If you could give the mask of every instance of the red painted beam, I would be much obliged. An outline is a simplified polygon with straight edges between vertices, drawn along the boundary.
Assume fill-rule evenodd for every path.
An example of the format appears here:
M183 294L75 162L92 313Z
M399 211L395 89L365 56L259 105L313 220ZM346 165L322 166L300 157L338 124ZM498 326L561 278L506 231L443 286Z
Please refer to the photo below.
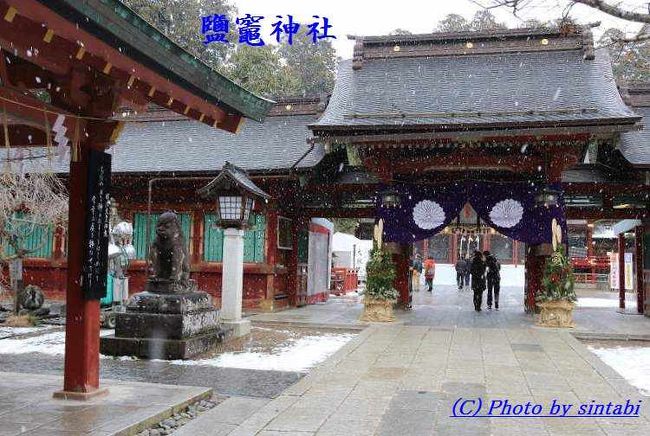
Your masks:
M124 88L142 86L149 97L154 97L157 102L167 101L171 97L183 105L172 105L171 109L179 113L187 106L195 110L195 118L206 124L213 125L231 132L236 132L241 120L240 115L228 114L222 109L178 85L145 66L124 55L120 51L80 28L75 24L60 16L36 0L0 0L0 14L4 15L9 6L14 7L18 12L11 23L4 21L0 29L0 36L4 37L9 36L8 43L20 39L23 45L43 45L43 37L49 28L54 32L50 43L39 51L38 56L28 56L20 51L18 55L49 70L56 69L57 59L48 55L48 50L54 51L54 47L63 47L67 54L63 59L75 59L86 65L117 79ZM19 27L30 27L31 32L24 32L18 39L15 31ZM83 47L83 54L78 58L80 47ZM112 65L105 73L106 64ZM134 79L129 87L129 81L133 75ZM151 89L155 88L153 95L149 96ZM205 114L202 120L200 114ZM26 19L32 22L27 24Z
M85 131L86 121L82 119L77 119L73 118L71 113L50 104L44 102L30 95L25 95L19 90L4 86L0 86L0 117L2 116L1 112L5 107L7 112L34 124L45 127L46 118L51 129L59 114L66 115L64 125L67 129L66 136L72 140L77 122L81 137Z
M622 209L600 208L575 208L571 207L566 209L567 218L572 219L585 219L589 220L610 219L641 219L648 216L648 211L641 209Z

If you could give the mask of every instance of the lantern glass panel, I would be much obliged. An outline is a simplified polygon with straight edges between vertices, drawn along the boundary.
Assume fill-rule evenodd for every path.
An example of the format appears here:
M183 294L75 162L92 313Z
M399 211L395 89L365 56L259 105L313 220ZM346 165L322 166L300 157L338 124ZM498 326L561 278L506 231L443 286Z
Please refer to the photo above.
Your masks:
M219 208L220 216L221 220L241 220L241 214L242 196L219 196Z

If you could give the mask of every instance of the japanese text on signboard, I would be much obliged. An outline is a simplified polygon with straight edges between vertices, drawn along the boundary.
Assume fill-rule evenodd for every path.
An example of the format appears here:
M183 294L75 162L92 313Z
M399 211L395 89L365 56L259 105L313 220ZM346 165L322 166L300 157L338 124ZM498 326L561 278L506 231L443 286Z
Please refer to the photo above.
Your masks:
M100 299L106 295L106 280L108 256L109 226L110 206L109 208L110 190L111 156L102 152L91 150L89 158L87 187L88 209L86 221L86 242L84 259L82 288L86 299Z

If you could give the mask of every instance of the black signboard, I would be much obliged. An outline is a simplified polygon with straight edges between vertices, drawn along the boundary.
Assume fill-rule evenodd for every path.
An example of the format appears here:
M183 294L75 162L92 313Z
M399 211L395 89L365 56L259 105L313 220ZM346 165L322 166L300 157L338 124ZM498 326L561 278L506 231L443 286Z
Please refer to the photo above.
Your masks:
M100 299L106 296L106 291L108 259L109 227L110 204L111 155L91 149L89 156L87 187L87 213L85 231L85 239L86 243L84 257L82 284L85 299Z

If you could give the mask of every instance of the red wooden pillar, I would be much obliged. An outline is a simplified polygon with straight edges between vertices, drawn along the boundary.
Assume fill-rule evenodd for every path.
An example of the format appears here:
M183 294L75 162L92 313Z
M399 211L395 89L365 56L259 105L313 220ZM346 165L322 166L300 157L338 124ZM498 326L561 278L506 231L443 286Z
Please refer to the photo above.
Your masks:
M296 306L300 303L299 296L301 283L300 282L301 278L299 272L299 262L298 255L299 237L302 225L305 220L301 217L295 217L292 221L292 249L288 252L287 267L287 291L289 295L289 305Z
M644 231L644 226L637 226L635 229L635 254L634 252L635 259L637 300L637 312L643 315L644 311L644 259L643 245Z
M526 254L525 263L525 309L526 313L537 313L536 297L542 288L542 279L546 260L548 256L541 253L546 253L550 251L546 244L528 247Z
M266 215L267 219L266 228L266 258L265 262L272 268L274 269L277 263L277 257L278 253L277 242L278 218L277 210L273 208L269 208ZM276 274L270 274L267 277L266 294L265 298L270 300L274 297L275 291L275 282Z
M588 223L586 230L586 239L587 257L590 262L594 260L593 257L593 224ZM590 271L590 277L588 281L592 284L596 282L596 269L595 264L592 264Z
M452 265L455 265L459 257L458 248L458 235L454 232L455 233L451 233L450 237L452 241L451 257L451 261Z
M625 237L623 233L618 235L618 258L619 280L619 309L625 309L625 260L624 262L625 254Z
M88 300L84 299L81 283L82 269L86 239L84 232L88 210L87 197L88 148L80 147L77 162L71 162L70 169L69 215L68 228L68 262L66 301L66 329L65 352L64 391L55 392L54 397L76 399L85 398L107 392L99 389L99 364L100 312L99 300Z
M392 258L395 265L396 275L394 282L395 289L397 289L399 296L398 304L403 305L408 304L409 296L409 257L405 249L398 254L393 254Z
M196 210L192 215L193 220L192 223L192 246L191 261L193 264L197 264L201 262L203 257L203 240L205 233L204 228L204 210Z
M58 265L64 256L65 251L64 242L65 235L63 226L56 225L54 233L54 238L52 258L55 264Z
M491 248L491 237L492 235L490 233L486 233L480 236L482 236L482 244L483 248L482 251L489 251Z

